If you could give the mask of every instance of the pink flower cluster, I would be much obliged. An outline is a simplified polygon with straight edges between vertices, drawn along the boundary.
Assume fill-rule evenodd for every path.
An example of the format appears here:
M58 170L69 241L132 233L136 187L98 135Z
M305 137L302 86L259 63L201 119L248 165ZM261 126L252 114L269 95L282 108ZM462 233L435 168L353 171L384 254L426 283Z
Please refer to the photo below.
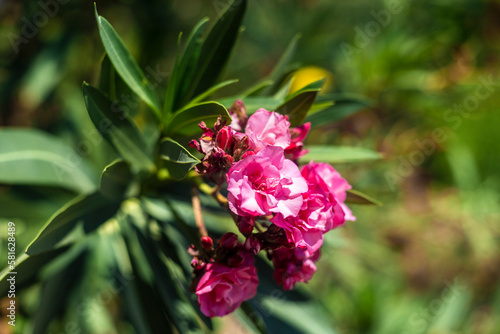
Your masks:
M346 193L351 187L330 164L310 162L299 169L298 159L307 154L303 142L310 129L310 122L291 129L288 117L261 108L248 118L243 102L239 99L229 110L233 120L229 127L219 120L212 131L204 123L200 124L203 134L199 141L192 141L191 146L195 147L206 156L196 169L221 187L227 183L227 200L239 230L247 240L241 244L235 234L227 233L214 245L204 245L201 250L191 249L195 271L194 286L202 312L208 316L223 316L235 310L242 302L255 296L258 281L256 270L253 264L253 256L261 251L265 252L274 265L274 279L286 290L292 289L298 282L309 282L316 270L315 263L319 257L324 234L350 220L356 220L345 203Z

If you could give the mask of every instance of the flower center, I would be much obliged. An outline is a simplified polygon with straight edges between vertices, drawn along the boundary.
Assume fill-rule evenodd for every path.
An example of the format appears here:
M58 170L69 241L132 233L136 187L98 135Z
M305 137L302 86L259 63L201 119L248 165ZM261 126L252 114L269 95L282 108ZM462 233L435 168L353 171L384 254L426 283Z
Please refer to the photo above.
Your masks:
M253 184L255 189L257 189L263 191L270 190L276 188L278 185L280 180L276 178L271 178L259 177L258 179L254 180Z

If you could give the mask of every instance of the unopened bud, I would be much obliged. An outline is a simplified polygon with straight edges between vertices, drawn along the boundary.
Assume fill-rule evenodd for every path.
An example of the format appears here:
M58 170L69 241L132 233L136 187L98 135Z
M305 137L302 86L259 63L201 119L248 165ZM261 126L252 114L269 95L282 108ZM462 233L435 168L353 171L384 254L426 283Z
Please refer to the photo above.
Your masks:
M202 247L206 250L211 250L213 246L213 240L208 236L203 236L201 239L201 243Z
M252 233L255 223L255 221L253 217L245 217L239 216L237 220L237 225L239 230L243 235L247 236L251 233Z
M256 237L253 235L252 235L248 237L245 242L245 249L249 251L251 254L256 255L260 252L261 248L261 244L257 237Z
M216 140L217 146L221 148L222 150L226 151L231 148L232 140L232 135L231 128L226 126L222 128L221 128L217 135Z
M220 240L220 247L227 249L232 249L238 246L238 238L236 234L232 233L227 233L223 235Z

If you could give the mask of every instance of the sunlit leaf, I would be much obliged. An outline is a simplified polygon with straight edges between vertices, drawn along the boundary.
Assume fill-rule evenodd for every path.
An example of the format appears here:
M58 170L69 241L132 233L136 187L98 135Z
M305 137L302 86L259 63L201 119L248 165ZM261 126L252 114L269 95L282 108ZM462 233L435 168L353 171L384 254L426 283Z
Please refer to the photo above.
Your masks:
M89 171L87 164L72 148L55 137L38 130L15 128L2 128L0 132L0 183L18 185L56 186L80 193L90 193L97 187L97 182Z
M190 136L202 132L198 126L198 124L203 120L209 127L213 125L220 115L223 119L230 122L231 119L227 110L222 104L215 102L204 102L179 111L170 118L165 129L165 133L170 137L177 135L181 135Z
M287 68L289 65L296 51L299 39L302 38L300 34L294 35L294 37L287 47L287 48L280 59L271 73L268 78L269 80L273 81L273 85L266 88L261 91L261 95L273 93L278 90L279 86L282 82L284 76L285 76Z
M345 203L361 204L374 205L382 206L382 202L378 201L367 195L359 191L351 189L352 190L347 190Z
M110 198L119 199L126 197L130 186L133 180L133 174L128 164L124 161L119 159L106 166L101 176L100 185L100 189L102 194Z
M309 110L312 106L316 98L319 91L317 90L305 90L294 96L283 104L278 107L275 111L281 114L290 116L288 117L292 127L298 126L302 124Z
M146 104L150 106L159 118L161 118L160 103L156 94L152 86L147 80L144 74L135 61L123 42L109 22L101 16L99 16L96 8L95 13L97 22L102 43L114 67L124 81Z
M169 138L163 138L160 144L160 152L162 161L167 168L171 176L175 179L183 179L192 167L201 161L195 157L186 149L181 145L173 140Z
M131 165L143 170L152 170L155 166L147 152L148 151L139 131L126 113L124 113L119 109L114 110L112 106L112 102L101 92L97 89L84 83L83 88L84 98L90 118L103 137L110 143L125 160L131 163Z
M304 156L301 160L301 163L306 163L310 161L319 162L337 163L356 162L375 160L381 159L383 157L379 153L366 148L343 146L308 146L309 153Z
M312 110L307 116L305 120L307 122L311 122L311 126L314 128L315 127L327 126L339 121L355 113L365 109L370 106L369 102L363 100L355 99L340 99L338 100L334 100L334 104L326 108L319 110Z
M216 81L219 77L229 58L239 32L239 28L246 8L247 0L235 0L230 3L212 28L203 42L193 80L189 82L190 87L186 94L186 98L191 98L200 94L209 89Z
M68 203L51 217L38 235L30 244L26 250L27 255L33 255L47 251L57 247L70 232L81 222L86 233L93 231L115 214L121 204L108 199L98 192L88 195L79 197Z

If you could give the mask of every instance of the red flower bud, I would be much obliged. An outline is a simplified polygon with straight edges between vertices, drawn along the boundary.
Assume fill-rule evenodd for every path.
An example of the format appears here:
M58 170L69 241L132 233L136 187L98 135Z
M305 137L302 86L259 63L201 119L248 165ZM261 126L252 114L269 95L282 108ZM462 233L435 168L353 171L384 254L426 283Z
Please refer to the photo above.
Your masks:
M246 250L248 250L251 254L256 255L260 252L261 248L261 244L257 237L256 238L253 234L246 239L246 240L244 245Z
M221 238L219 242L220 242L220 247L226 249L232 249L237 247L238 243L238 238L236 234L232 233L225 233Z
M211 250L213 246L213 240L208 236L203 236L201 239L201 243L202 247L206 250Z
M230 149L232 142L232 135L231 128L226 126L222 128L221 128L217 135L216 140L216 142L217 146L221 148L222 150L227 151Z
M251 233L252 233L255 223L254 218L252 217L246 217L238 216L237 223L238 228L241 233L246 236L247 236Z

